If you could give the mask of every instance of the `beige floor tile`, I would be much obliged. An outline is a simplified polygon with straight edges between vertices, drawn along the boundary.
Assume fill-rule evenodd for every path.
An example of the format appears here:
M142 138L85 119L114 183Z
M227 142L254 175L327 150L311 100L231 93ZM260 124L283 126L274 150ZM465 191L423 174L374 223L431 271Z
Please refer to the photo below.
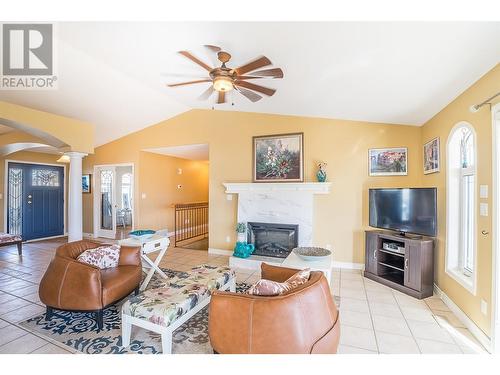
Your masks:
M356 280L346 279L348 280L341 279L340 284L341 288L360 289L364 289L364 284L362 280Z
M343 280L347 280L362 281L363 278L361 274L359 273L347 272L343 272L343 270L341 270L340 275L340 279Z
M72 354L71 352L64 349L58 346L49 343L31 352L33 354Z
M450 311L450 309L448 307L441 299L437 298L429 298L425 299L426 304L428 305L430 309L434 310L445 311Z
M390 304L394 304L397 302L396 301L392 293L385 291L382 292L380 291L367 290L366 293L367 295L367 299L371 302L383 303Z
M376 315L372 315L373 322L374 328L377 331L395 334L403 336L411 336L411 332L405 319L403 318L398 318Z
M346 325L356 327L369 329L373 329L372 321L371 316L368 312L364 312L350 311L346 310L340 312L340 321L342 325Z
M12 311L20 308L24 306L28 306L32 304L31 303L27 301L20 298L16 298L7 302L0 304L0 315L2 315L10 311Z
M340 296L345 297L363 300L367 300L366 293L364 289L362 288L347 288L341 287L340 290Z
M362 328L347 326L342 326L341 331L340 344L373 351L377 351L377 346L374 331L370 329L366 329Z
M369 350L363 349L341 344L338 348L338 354L378 354L376 353L378 352Z
M417 339L417 343L420 349L423 354L462 354L462 351L458 345L454 344L445 343L437 341L421 339Z
M341 300L340 307L342 311L353 311L369 313L369 310L367 301L350 298L344 297L346 298L341 298Z
M0 347L5 344L18 338L27 334L27 332L13 325L9 324L9 325L5 327L0 329Z
M416 354L420 353L419 349L416 342L414 338L410 336L404 336L392 334L389 333L376 331L376 336L379 349L380 353L389 354Z
M0 353L9 354L26 354L31 352L47 344L47 341L42 339L37 336L30 334L25 335L20 337L1 346L0 347Z
M2 315L2 318L12 322L17 323L35 316L42 314L45 310L45 308L39 305L34 304L30 304L30 306L25 306L21 308L16 310L10 311Z
M426 323L436 323L436 322L433 315L431 311L427 309L422 309L421 307L415 308L414 307L400 306L401 310L403 313L404 317L408 320L418 321Z
M434 310L432 312L436 321L444 328L447 326L451 326L457 328L466 328L466 327L452 312L448 312L444 311Z
M404 294L397 292L393 292L394 297L400 306L403 306L413 308L420 308L428 310L429 309L427 305L424 300L420 300Z
M391 304L387 303L371 302L369 301L370 310L373 315L378 315L382 316L398 318L402 318L403 316L398 305L397 305L395 301Z
M1 319L0 319L0 329L10 325L11 324L6 321Z
M430 323L413 321L409 320L408 323L411 331L415 338L424 339L442 342L451 344L455 343L452 337L446 330L441 327L436 323Z

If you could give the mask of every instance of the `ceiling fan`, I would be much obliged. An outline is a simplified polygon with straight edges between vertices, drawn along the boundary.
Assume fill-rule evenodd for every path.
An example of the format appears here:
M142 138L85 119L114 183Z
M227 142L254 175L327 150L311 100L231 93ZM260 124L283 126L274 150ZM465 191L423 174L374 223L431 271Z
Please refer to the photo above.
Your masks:
M215 91L217 94L217 104L226 103L226 93L234 89L252 102L256 102L262 98L261 94L268 96L272 96L277 90L248 82L248 80L267 78L283 78L283 72L280 68L276 68L257 70L273 64L268 58L264 56L255 59L248 63L237 68L230 68L225 65L231 58L230 54L222 50L220 47L212 45L205 45L209 50L217 54L217 58L221 62L221 66L213 68L197 58L187 51L177 52L199 65L207 71L209 77L202 79L186 82L168 84L169 87L174 87L209 82L211 83L210 87L200 95L199 100L207 100Z

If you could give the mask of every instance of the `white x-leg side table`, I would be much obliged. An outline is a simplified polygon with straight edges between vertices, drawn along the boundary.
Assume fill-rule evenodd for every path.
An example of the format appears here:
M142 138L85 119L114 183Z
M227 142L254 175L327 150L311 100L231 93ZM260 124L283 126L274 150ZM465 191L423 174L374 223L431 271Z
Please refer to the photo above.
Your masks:
M131 238L129 238L119 241L119 244L125 246L130 246L141 247L141 257L143 261L143 266L145 262L149 269L145 278L140 287L141 291L145 290L155 272L157 272L162 278L166 279L167 275L160 269L159 265L168 248L170 242L168 237L162 236L156 234L156 235L142 241ZM148 253L160 251L154 262L148 257Z

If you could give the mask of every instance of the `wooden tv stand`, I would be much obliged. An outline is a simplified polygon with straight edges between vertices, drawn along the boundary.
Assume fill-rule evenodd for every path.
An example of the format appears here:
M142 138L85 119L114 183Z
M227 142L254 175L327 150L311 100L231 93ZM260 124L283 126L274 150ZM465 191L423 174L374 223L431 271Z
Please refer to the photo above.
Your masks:
M364 276L378 282L419 299L433 296L434 272L434 240L428 237L408 235L404 236L395 233L375 230L376 231L366 231L365 264Z

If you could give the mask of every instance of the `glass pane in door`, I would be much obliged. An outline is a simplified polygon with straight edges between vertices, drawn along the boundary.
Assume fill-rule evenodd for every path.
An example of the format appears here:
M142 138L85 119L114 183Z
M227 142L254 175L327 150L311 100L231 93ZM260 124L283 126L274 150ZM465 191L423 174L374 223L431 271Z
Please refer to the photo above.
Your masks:
M113 172L110 170L100 170L101 192L101 229L112 230L113 226L112 206L113 202L112 196L113 192Z
M22 234L22 215L23 213L22 206L23 168L9 167L8 172L8 233L13 234Z

